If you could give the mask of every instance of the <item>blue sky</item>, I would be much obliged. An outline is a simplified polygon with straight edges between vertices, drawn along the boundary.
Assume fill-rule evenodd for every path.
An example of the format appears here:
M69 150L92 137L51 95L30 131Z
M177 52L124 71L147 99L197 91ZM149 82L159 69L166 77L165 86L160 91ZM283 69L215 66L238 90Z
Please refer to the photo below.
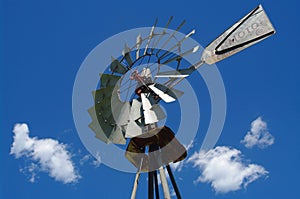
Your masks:
M163 1L129 1L75 1L1 0L1 7L0 92L0 119L1 165L0 198L6 199L23 198L82 198L87 197L110 198L129 198L134 177L133 174L117 171L104 165L94 166L92 157L81 165L80 160L89 153L84 147L77 134L72 115L72 91L76 74L81 64L90 51L101 42L113 35L128 29L153 25L155 18L159 18L159 25L163 26L171 15L175 16L172 29L184 19L188 20L181 32L187 32L194 28L198 32L192 37L204 47L221 33L259 4L262 3L277 31L275 35L252 47L217 64L225 85L227 100L227 114L222 134L216 146L224 146L241 151L245 164L251 163L262 166L269 173L251 183L245 188L225 193L216 193L209 182L193 183L201 173L189 163L185 164L181 171L174 172L183 197L184 198L294 198L299 197L298 188L300 157L298 127L300 120L300 79L298 75L300 71L297 62L299 40L298 11L299 3L294 0L288 2L279 0L243 1L234 0L220 1ZM38 172L34 183L30 182L31 173L27 170L33 161L25 157L16 159L10 152L13 141L13 128L16 123L27 123L30 131L29 136L40 139L51 138L67 145L66 149L72 155L71 159L80 177L77 183L66 184L56 180L46 172ZM272 145L263 149L256 146L250 149L240 142L251 128L251 122L261 116L275 140ZM201 79L193 74L188 81L195 85L200 82L197 91L203 92L201 111L202 126L198 130L199 138L189 152L189 157L200 150L201 142L201 132L206 131L210 114L207 99L208 95ZM142 175L138 193L139 198L146 198L146 176Z

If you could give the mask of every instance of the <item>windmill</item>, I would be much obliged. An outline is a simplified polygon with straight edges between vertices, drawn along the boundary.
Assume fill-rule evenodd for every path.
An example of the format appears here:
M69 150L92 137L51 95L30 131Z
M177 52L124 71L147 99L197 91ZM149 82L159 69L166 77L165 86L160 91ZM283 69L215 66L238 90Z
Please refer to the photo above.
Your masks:
M125 156L137 169L131 196L132 199L136 197L139 177L142 172L148 172L148 198L159 197L158 171L165 199L170 197L170 191L166 176L165 169L168 173L177 197L182 198L169 164L181 161L187 156L186 148L176 139L175 134L170 128L159 123L166 118L166 114L160 105L162 100L166 104L174 102L185 93L174 87L204 64L213 64L226 58L274 34L274 29L261 5L260 5L236 23L205 48L199 61L192 65L186 65L185 57L198 51L200 46L194 46L189 49L182 50L185 41L195 33L195 29L191 31L182 38L177 38L176 34L186 22L184 20L171 34L167 30L173 18L169 19L166 25L161 31L157 31L157 19L146 37L137 34L135 46L125 46L120 57L111 57L111 63L106 73L100 74L100 88L93 92L94 105L88 111L92 119L89 127L94 131L96 138L108 144L127 145ZM167 71L163 70L166 65L170 65L175 69Z

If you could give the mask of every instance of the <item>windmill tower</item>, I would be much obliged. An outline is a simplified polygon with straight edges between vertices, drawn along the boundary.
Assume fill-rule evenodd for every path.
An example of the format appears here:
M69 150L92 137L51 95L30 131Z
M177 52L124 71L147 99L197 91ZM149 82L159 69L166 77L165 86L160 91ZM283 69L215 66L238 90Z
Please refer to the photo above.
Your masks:
M182 38L178 38L176 34L186 22L184 21L174 30L170 31L168 28L172 20L172 16L164 28L157 30L157 19L147 36L137 35L135 45L130 47L125 44L122 56L116 58L112 57L109 69L106 73L100 74L100 84L99 89L93 92L94 104L88 111L92 119L89 127L94 131L96 138L108 144L127 145L125 156L135 167L137 171L130 199L135 199L140 173L148 172L148 198L159 198L158 172L163 190L164 198L170 198L170 191L166 176L165 169L168 173L177 198L182 198L169 164L181 161L187 156L186 149L177 139L171 128L160 124L167 116L160 104L161 100L166 104L174 102L185 93L174 87L204 64L213 64L242 50L274 34L274 29L261 5L260 5L227 30L205 48L199 61L192 65L187 65L184 58L198 51L200 46L195 46L182 50L185 41L195 33L195 29L191 31ZM164 70L168 64L173 70Z

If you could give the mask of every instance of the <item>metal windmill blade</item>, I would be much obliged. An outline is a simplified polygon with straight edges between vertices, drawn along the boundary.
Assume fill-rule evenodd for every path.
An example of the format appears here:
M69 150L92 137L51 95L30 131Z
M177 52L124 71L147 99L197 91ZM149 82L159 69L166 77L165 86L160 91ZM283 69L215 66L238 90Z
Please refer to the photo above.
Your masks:
M147 95L144 93L141 94L143 113L144 117L144 121L145 125L155 123L165 118L166 116L165 114L158 104L154 100L152 95Z
M135 136L141 135L143 131L142 128L144 128L140 125L141 123L142 122L137 121L141 119L141 111L142 103L137 100L138 99L133 99L130 109L129 114L129 121L126 127L125 137L128 138L137 137Z
M124 144L126 143L122 126L126 125L128 120L129 114L129 102L122 102L119 97L118 92L119 83L121 76L112 74L100 74L100 89L93 92L93 95L95 104L88 111L92 119L92 121L89 126L95 133L97 138L107 143ZM116 59L112 58L110 68L113 72L121 74L125 74L129 70ZM112 103L115 106L111 106Z
M120 100L114 86L110 86L118 79L118 76L108 75L102 75L101 80L103 87L95 91L93 94L94 96L95 105L88 110L89 113L92 118L92 123L91 121L90 127L95 133L97 138L107 143L124 144L126 143L122 130L122 124L125 125L127 121L128 115L129 114L125 112L129 109L129 103L120 101ZM114 108L112 108L111 104L114 104ZM114 116L118 114L118 117ZM105 88L104 86L109 86Z

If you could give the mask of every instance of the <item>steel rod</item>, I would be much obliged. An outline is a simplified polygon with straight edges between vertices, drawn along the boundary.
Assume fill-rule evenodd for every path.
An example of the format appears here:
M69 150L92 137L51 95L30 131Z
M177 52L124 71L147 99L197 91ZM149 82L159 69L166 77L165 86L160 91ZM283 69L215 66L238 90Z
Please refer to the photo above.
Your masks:
M170 194L170 192L166 177L165 171L163 167L163 166L159 168L160 175L162 187L163 188L164 196L165 199L171 199Z
M134 182L133 191L132 189L131 199L135 199L136 197L137 188L140 175L140 171L139 170L136 174Z
M153 178L154 176L153 171L149 171L151 172L148 172L148 199L154 199L154 188L153 184L154 186Z
M175 192L178 199L181 199L181 196L177 185L173 174L171 169L169 165L166 166L171 182Z
M135 177L134 184L131 196L131 199L135 199L136 198L136 194L139 181L140 174L142 169L143 162L143 158L142 157L139 168L138 169Z
M156 199L159 199L159 190L158 183L157 170L155 170L154 172L153 170L154 176L155 189L155 193Z

